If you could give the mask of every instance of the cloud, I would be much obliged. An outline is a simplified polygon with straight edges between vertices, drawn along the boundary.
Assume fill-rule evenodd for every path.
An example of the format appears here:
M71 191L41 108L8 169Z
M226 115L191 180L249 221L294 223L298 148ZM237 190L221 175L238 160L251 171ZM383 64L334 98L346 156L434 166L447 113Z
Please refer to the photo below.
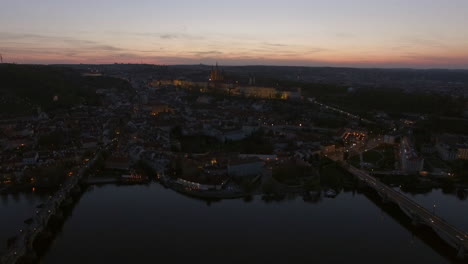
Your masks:
M335 34L335 37L343 39L349 39L354 38L357 36L351 33L339 32Z
M57 56L63 56L64 60L68 57L75 57L76 59L87 56L100 54L108 56L120 52L129 52L130 50L115 46L101 43L94 41L65 36L57 36L36 34L0 32L0 46L3 53L14 55L15 54L23 56L35 57L42 56L49 57L53 55Z
M404 45L399 45L401 46L396 46L389 48L392 50L399 51L397 50L402 50L410 48L410 46Z
M174 34L161 34L160 37L162 39L174 39L178 38L178 35Z
M409 53L405 55L400 56L403 58L406 58L419 61L428 61L435 62L448 63L456 61L467 61L467 58L458 57L440 56L429 55L414 53Z
M280 54L284 54L281 56L291 56L296 55L300 56L301 52L302 54L307 53L305 54L314 53L319 53L328 51L332 51L331 50L327 48L317 47L312 47L305 45L290 45L286 44L276 43L263 42L261 47L257 47L252 49L250 49L250 51L266 53L264 52L273 52L275 53L271 55Z
M164 40L174 40L178 39L193 40L201 40L206 38L204 36L191 34L176 32L110 32L108 33L114 34L118 34L131 35L141 37L149 37L158 38Z
M92 46L88 47L88 49L93 50L110 51L120 51L124 50L124 49L113 46L107 45L95 45L97 46Z
M424 37L422 36L415 35L413 36L405 36L401 37L401 40L406 43L413 46L415 46L413 45L427 47L438 48L448 48L448 46L443 42L438 39Z
M261 44L264 44L262 45L277 47L286 47L289 45L277 43L271 43L265 42Z
M61 42L73 44L78 45L82 45L97 44L97 42L88 40L77 39L72 37L44 35L36 34L23 33L23 34L7 32L0 32L0 39L3 41L25 41L30 42L34 44L46 42Z
M0 51L14 62L25 63L106 63L121 62L163 64L196 64L203 63L212 64L218 61L223 64L236 65L288 65L317 66L379 66L417 65L422 66L426 65L438 67L441 65L453 68L457 66L466 68L468 54L464 53L457 57L442 53L429 52L425 55L420 48L421 53L408 53L417 42L420 46L428 41L435 45L443 44L436 40L426 39L419 36L410 36L406 40L394 45L393 50L401 50L399 58L387 59L382 55L376 55L368 54L369 61L360 61L358 56L354 57L345 57L340 62L338 56L341 51L318 46L296 43L292 44L254 39L245 39L237 37L232 39L216 38L211 39L212 35L203 41L188 41L202 39L206 36L178 33L124 33L120 32L118 36L124 38L132 35L136 39L134 43L144 43L148 46L139 47L111 45L116 42L103 42L88 40L77 35L63 36L57 36L42 34L29 34L0 32ZM147 41L138 39L134 36L150 36L154 39ZM181 49L179 45L174 45L175 41L192 50ZM329 52L332 56L326 56Z
M318 53L322 52L331 51L331 49L316 47L317 48L312 48L308 50L308 53Z
M10 61L21 63L55 64L78 63L91 64L124 63L173 64L177 65L184 64L213 64L218 61L221 65L273 65L296 66L365 67L407 67L426 68L430 67L447 68L468 68L466 60L454 60L451 58L407 54L408 58L414 59L404 59L391 61L365 60L346 61L342 62L338 61L332 61L292 56L286 55L273 57L269 55L244 55L233 53L226 53L222 55L212 54L206 54L198 56L189 55L147 56L132 52L118 52L110 54L106 54L100 53L96 54L76 53L70 52L69 56L64 56L65 53L52 53L40 54L36 52L25 56L20 55L14 56L10 56ZM430 59L438 59L438 61L429 61L419 60L421 56Z
M200 40L207 39L203 36L199 35L188 34L184 33L167 33L163 34L160 34L160 38L163 39L169 39L167 40L175 39L194 40Z
M194 51L189 53L192 54L193 54L197 56L203 56L214 55L218 55L218 56L223 54L224 53L219 51L213 50L209 50L211 51Z

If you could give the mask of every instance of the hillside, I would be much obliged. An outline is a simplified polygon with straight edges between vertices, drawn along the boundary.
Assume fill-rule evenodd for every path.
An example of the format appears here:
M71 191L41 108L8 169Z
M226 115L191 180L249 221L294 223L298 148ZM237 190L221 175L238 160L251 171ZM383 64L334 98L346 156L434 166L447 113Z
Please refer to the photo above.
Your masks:
M106 89L113 88L128 92L132 91L130 84L124 80L104 76L96 77L84 77L79 71L69 68L56 66L0 64L0 115L5 116L9 115L28 114L33 112L39 106L46 111L53 110L65 109L78 104L99 105L99 98L96 94L96 90L101 88Z

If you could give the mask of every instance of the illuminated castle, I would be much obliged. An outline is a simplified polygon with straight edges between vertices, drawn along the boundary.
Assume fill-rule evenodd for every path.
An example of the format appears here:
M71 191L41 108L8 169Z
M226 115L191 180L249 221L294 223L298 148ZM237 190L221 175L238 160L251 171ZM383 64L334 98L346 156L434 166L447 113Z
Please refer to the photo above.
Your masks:
M186 80L185 78L173 80L162 80L154 81L150 84L155 87L166 86L174 86L202 92L224 92L230 95L238 95L248 97L264 98L267 99L298 100L302 99L301 88L293 87L282 87L284 88L273 87L257 86L255 76L249 75L248 85L243 85L238 82L231 79L230 76L226 76L223 70L217 64L211 68L208 81L196 81ZM160 111L153 111L158 113Z
M215 67L212 67L212 69L210 73L210 76L209 81L214 82L220 82L224 81L224 71L219 69L218 64L217 62Z

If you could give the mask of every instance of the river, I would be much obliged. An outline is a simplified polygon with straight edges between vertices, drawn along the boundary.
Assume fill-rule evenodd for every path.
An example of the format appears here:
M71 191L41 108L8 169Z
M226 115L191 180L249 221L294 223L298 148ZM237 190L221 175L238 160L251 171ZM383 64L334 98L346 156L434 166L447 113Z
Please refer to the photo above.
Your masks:
M441 189L437 189L425 194L410 194L406 193L406 195L416 201L421 205L425 207L437 215L442 217L448 222L458 228L468 233L468 200L460 200L457 196L453 195L445 194Z
M250 201L240 199L209 202L185 196L164 187L157 183L146 185L120 186L110 185L91 187L86 191L41 261L47 264L80 263L176 263L191 261L207 263L311 263L452 263L445 253L430 243L432 236L425 240L404 223L406 219L391 214L368 196L354 191L342 192L335 198L322 198L314 202L305 202L301 196L292 196L280 201L265 202L261 196L256 196ZM441 194L435 190L433 195L437 196Z
M21 193L4 195L0 195L0 255L4 253L6 249L8 239L18 234L20 229L22 229L25 225L24 221L33 216L37 206L47 199L47 194L40 194L33 192L28 193Z

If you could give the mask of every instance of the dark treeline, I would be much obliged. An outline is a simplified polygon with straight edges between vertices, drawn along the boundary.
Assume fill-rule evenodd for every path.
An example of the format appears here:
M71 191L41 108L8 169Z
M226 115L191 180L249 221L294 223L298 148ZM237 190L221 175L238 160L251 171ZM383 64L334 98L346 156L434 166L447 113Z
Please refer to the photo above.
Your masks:
M109 88L124 89L130 91L130 84L124 80L108 77L84 77L79 71L69 68L54 66L4 64L0 66L0 77L1 81L0 90L0 112L4 114L26 114L30 113L40 106L44 110L50 110L67 108L73 105L82 104L95 105L99 104L99 98L96 94L96 90L102 88Z
M406 113L404 112L452 116L461 116L463 112L467 100L463 98L457 98L436 94L409 93L396 89L362 89L352 93L349 93L345 96L326 96L327 101L343 107L357 112L364 113L371 111L384 111L393 114Z

